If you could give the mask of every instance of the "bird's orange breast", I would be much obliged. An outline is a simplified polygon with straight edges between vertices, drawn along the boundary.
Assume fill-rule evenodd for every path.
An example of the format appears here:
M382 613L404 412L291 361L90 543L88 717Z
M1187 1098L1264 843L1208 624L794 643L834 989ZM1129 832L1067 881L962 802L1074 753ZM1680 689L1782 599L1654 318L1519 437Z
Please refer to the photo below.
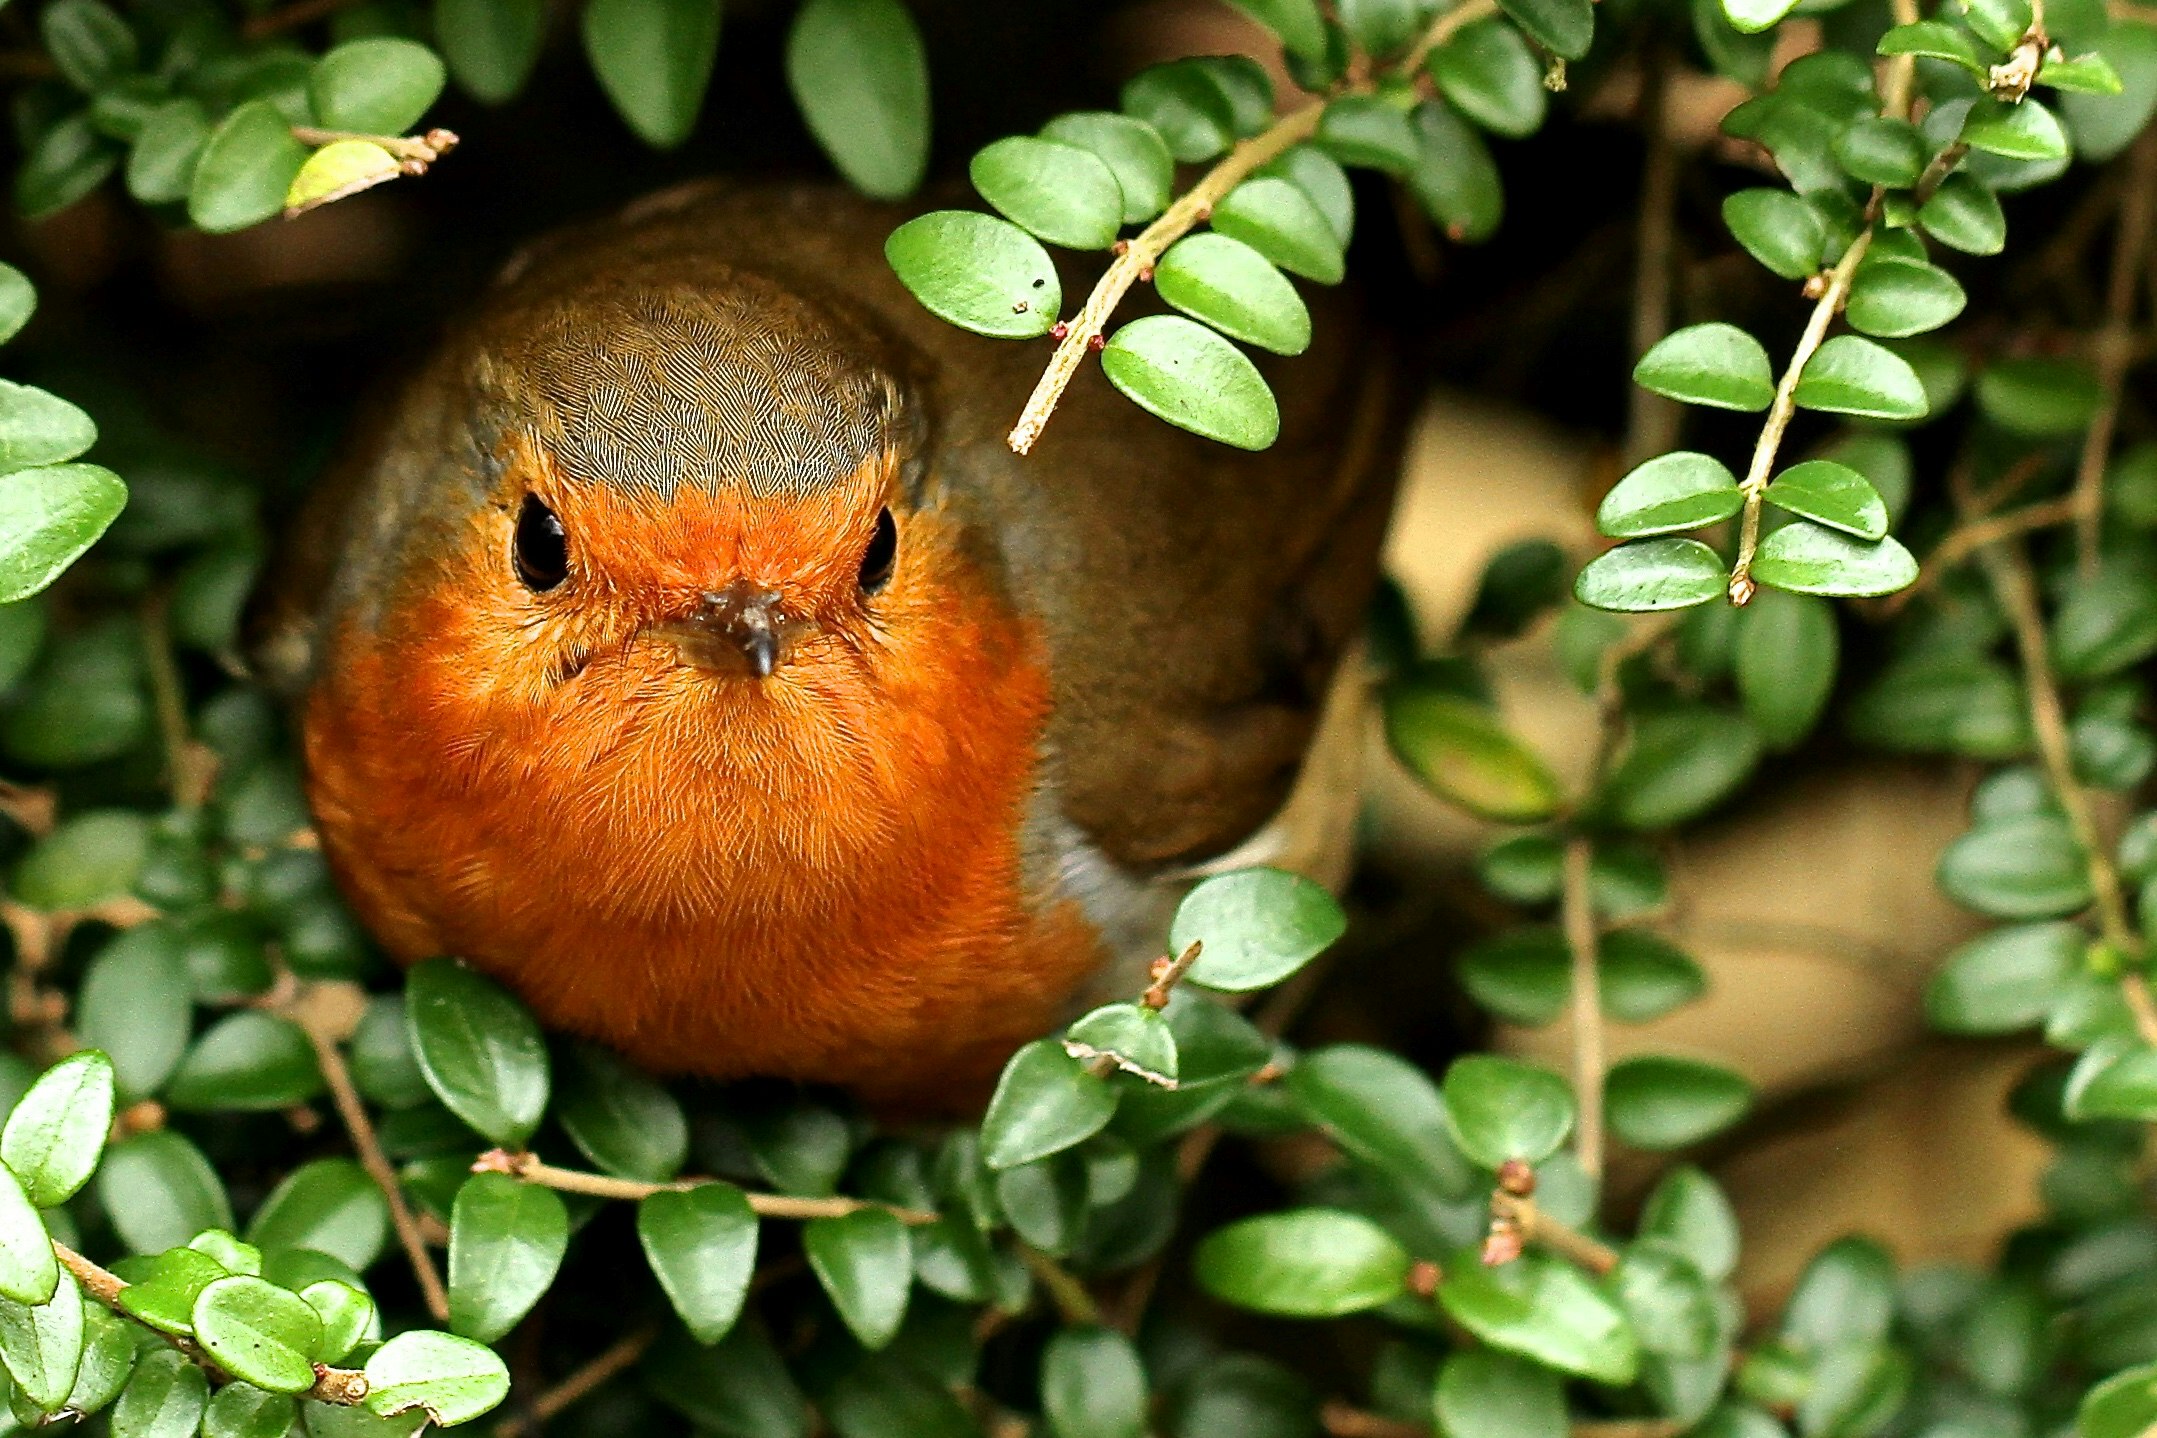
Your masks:
M969 1101L1010 1048L1045 1029L1100 956L1093 932L1073 908L1026 893L1021 837L1049 695L1036 640L965 558L954 530L932 511L912 519L905 535L914 582L894 587L871 632L825 635L817 649L765 679L695 672L659 645L632 637L592 648L572 674L527 681L508 659L494 547L477 537L441 573L397 600L373 627L338 632L303 716L311 795L329 857L362 917L400 959L456 954L503 979L551 1025L594 1036L657 1070L722 1076L769 1074L843 1083L878 1099L914 1105Z

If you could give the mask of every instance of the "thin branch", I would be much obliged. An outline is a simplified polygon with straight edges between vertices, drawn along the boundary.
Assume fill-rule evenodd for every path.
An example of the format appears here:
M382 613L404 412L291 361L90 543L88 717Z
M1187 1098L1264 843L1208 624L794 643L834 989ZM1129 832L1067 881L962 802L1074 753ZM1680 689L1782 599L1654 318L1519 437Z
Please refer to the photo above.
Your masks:
M2132 357L2134 305L2144 255L2149 249L2153 204L2157 204L2157 131L2145 132L2130 149L2106 294L2104 322L2095 340L2095 371L2104 397L2085 435L2074 487L2078 570L2085 579L2096 572L2103 516L2105 472L2116 430L2123 383Z
M120 1305L120 1298L130 1284L64 1244L54 1240L52 1246L56 1257L89 1297L132 1324L141 1322ZM370 1388L365 1374L358 1370L337 1368L318 1363L314 1365L316 1383L295 1397L342 1406L354 1406L364 1401ZM176 1349L217 1378L227 1375L194 1340L150 1329Z
M1546 1248L1598 1276L1607 1275L1619 1265L1622 1257L1616 1250L1552 1217L1539 1206L1531 1195L1508 1192L1503 1187L1493 1192L1491 1205L1494 1216L1515 1225L1522 1241Z
M1147 1008L1157 1012L1165 1008L1175 987L1189 972L1202 953L1202 942L1195 940L1173 959L1157 960L1148 988L1142 993L1139 1002Z
M1641 199L1637 218L1631 348L1636 362L1668 333L1671 320L1678 150L1669 133L1667 86L1669 55L1657 44L1644 57L1645 72L1640 105L1645 151ZM1675 447L1683 410L1677 403L1638 384L1630 386L1623 461L1628 469Z
M1102 1312L1085 1284L1051 1257L1028 1244L1016 1244L1018 1256L1048 1294L1060 1317L1067 1325L1088 1327L1099 1326L1103 1320Z
M1421 70L1428 56L1460 30L1480 20L1494 16L1500 12L1495 0L1464 0L1439 15L1393 68L1396 73L1411 77Z
M432 129L419 136L392 136L295 125L289 128L293 138L303 145L319 147L343 141L361 141L379 146L399 160L405 173L414 176L424 174L427 168L456 147L460 140L455 132L440 128Z
M1573 1076L1578 1108L1575 1149L1580 1166L1591 1181L1601 1184L1604 1158L1603 1092L1606 1055L1598 966L1598 931L1590 887L1594 840L1578 832L1567 839L1563 853L1561 903L1561 921L1571 960Z
M1329 1400L1322 1408L1320 1418L1323 1431L1331 1438L1428 1438L1432 1430L1429 1425L1405 1422L1357 1408L1341 1400Z
M638 1362L657 1339L660 1330L656 1324L646 1324L631 1331L536 1398L520 1412L496 1426L496 1438L517 1438L538 1428Z
M171 587L159 586L144 605L143 619L145 667L165 754L168 784L178 808L196 810L206 801L215 780L217 764L213 751L193 738L189 726L184 687L173 646L170 618Z
M1921 564L1918 580L1882 602L1880 612L1883 617L1892 617L1945 573L1981 549L1996 542L2071 521L2078 513L2078 500L2072 495L2030 505L2009 513L1989 516L1954 528Z
M636 1201L662 1191L685 1192L718 1180L693 1177L665 1182L646 1182L559 1168L545 1163L529 1152L514 1153L498 1148L481 1155L471 1166L473 1172L499 1172L539 1186L606 1199ZM752 1210L762 1217L805 1220L840 1216L866 1210L882 1210L913 1226L938 1223L939 1214L860 1198L810 1198L758 1193L744 1194Z

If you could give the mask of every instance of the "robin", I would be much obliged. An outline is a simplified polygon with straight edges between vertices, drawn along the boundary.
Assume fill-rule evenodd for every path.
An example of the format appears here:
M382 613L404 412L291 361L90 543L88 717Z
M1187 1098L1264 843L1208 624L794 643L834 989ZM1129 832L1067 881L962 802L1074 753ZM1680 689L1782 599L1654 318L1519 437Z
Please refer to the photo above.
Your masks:
M551 1026L601 1039L654 1071L838 1083L884 1105L952 1107L1125 962L1151 959L1180 888L1208 862L1330 863L1355 786L1303 762L1354 637L1373 583L1402 434L1398 384L1346 304L1320 316L1314 350L1272 372L1284 409L1281 441L1259 456L1231 450L1149 419L1092 374L1073 386L1031 458L1015 458L1002 439L1046 357L1040 349L966 335L922 312L882 261L882 240L906 213L829 188L767 185L677 193L524 254L314 497L280 556L254 618L258 666L296 701L311 803L330 865L362 920L398 960L456 954L510 986Z

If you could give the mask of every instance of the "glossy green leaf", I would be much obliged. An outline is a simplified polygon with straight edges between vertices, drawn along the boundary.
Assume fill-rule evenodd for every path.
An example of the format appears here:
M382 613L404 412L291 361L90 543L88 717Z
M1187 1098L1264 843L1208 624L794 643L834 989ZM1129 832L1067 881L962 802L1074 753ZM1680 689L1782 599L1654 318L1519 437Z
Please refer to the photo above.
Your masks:
M2006 244L2006 217L1995 192L1981 181L1964 173L1949 175L1918 211L1917 220L1926 232L1946 246L1969 254L1990 255L1999 253Z
M813 1272L847 1326L862 1346L873 1351L887 1346L897 1334L906 1313L913 1267L910 1242L904 1225L893 1214L877 1209L862 1209L845 1215L812 1220L803 1228L803 1246Z
M1453 1062L1441 1084L1446 1114L1455 1141L1463 1152L1484 1168L1496 1169L1511 1158L1537 1164L1554 1152L1571 1131L1575 1116L1574 1098L1564 1080L1542 1068L1515 1060L1491 1055L1468 1055Z
M1765 349L1750 334L1724 322L1691 325L1663 338L1644 355L1632 371L1635 382L1656 393L1692 404L1743 411L1766 410L1776 388Z
M203 1438L287 1438L295 1421L297 1410L294 1400L288 1395L271 1392L242 1381L227 1384L212 1395L203 1417Z
M637 1229L646 1257L674 1309L699 1343L715 1343L728 1334L738 1320L754 1270L759 1238L758 1220L741 1191L730 1184L713 1182L679 1192L659 1191L638 1204Z
M1040 130L1043 138L1090 151L1109 168L1119 186L1123 224L1148 221L1165 209L1173 194L1174 162L1163 139L1149 124L1122 114L1096 111L1067 113L1054 118Z
M139 42L127 20L102 0L52 0L39 17L39 33L45 49L63 78L83 93L95 94L138 66Z
M1447 100L1469 118L1493 133L1516 138L1528 136L1541 127L1550 95L1543 83L1543 68L1516 28L1496 19L1466 24L1430 53L1427 63L1429 74Z
M502 104L521 91L538 57L544 37L546 0L436 0L433 12L434 34L450 73L465 90L485 104Z
M1452 1199L1467 1193L1476 1182L1473 1172L1455 1144L1438 1089L1421 1070L1397 1056L1362 1045L1336 1043L1303 1055L1284 1082L1293 1101L1347 1152L1398 1180Z
M1283 269L1327 285L1340 282L1345 272L1343 241L1311 195L1291 180L1273 175L1259 175L1241 183L1215 209L1210 223L1219 233L1240 240Z
M1247 244L1219 233L1198 233L1177 241L1162 257L1153 274L1157 290L1170 305L1234 338L1280 354L1299 354L1309 347L1311 332L1310 314L1293 286L1274 265Z
M2145 565L2111 561L2086 578L2077 574L2068 584L2055 619L2052 636L2054 660L2062 676L2076 680L2093 679L2123 671L2157 652L2157 585Z
M2076 1438L2142 1438L2157 1422L2157 1364L2145 1364L2116 1373L2099 1383L2082 1397L2075 1421Z
M13 1172L0 1170L0 1297L18 1304L43 1304L51 1299L61 1277L45 1224Z
M74 1014L77 1034L84 1043L109 1053L118 1090L129 1100L151 1096L164 1082L184 1052L191 1034L192 998L183 961L172 947L115 942L97 954L84 974Z
M339 1279L323 1279L309 1284L300 1290L301 1296L315 1312L322 1325L323 1337L310 1355L322 1362L333 1363L342 1360L365 1338L376 1322L377 1314L372 1298L362 1290Z
M1878 344L1855 335L1837 335L1826 340L1808 361L1794 393L1797 404L1803 408L1879 419L1908 420L1924 418L1930 412L1922 383L1906 359Z
M1372 57L1386 56L1408 44L1419 26L1419 8L1413 0L1339 0L1336 9L1342 24L1357 47Z
M41 591L69 567L105 532L127 502L126 485L111 471L92 464L58 464L0 476L0 603L12 603ZM0 447L11 439L0 426Z
M24 274L13 266L0 264L0 344L13 339L29 321L37 307L37 294L35 288Z
M1355 210L1354 194L1345 169L1329 155L1309 143L1295 146L1272 160L1255 172L1257 176L1285 179L1303 192L1313 203L1326 220L1339 244L1345 246L1353 234Z
M227 1015L200 1036L185 1055L166 1086L165 1100L177 1109L192 1111L274 1111L303 1103L323 1091L323 1080L313 1046L294 1021L260 1011L244 1011Z
M556 1115L577 1146L598 1168L621 1177L656 1182L671 1180L685 1162L688 1145L687 1121L678 1100L664 1087L609 1051L587 1043L575 1046Z
M1623 1315L1585 1275L1565 1262L1530 1253L1500 1267L1483 1267L1471 1253L1447 1264L1437 1298L1448 1316L1493 1349L1526 1357L1564 1372L1615 1385L1630 1384L1639 1369L1639 1345Z
M2157 112L2157 26L2124 17L2113 21L2096 43L2122 82L2122 93L2114 96L2069 93L2058 96L2061 109L2072 134L2076 154L2090 163L2104 163L2123 152Z
M357 1272L373 1265L388 1241L390 1218L385 1198L363 1168L353 1159L331 1158L311 1161L293 1169L262 1202L247 1226L247 1240L272 1255L294 1248L329 1255Z
M501 1173L475 1173L457 1193L450 1226L448 1282L451 1330L479 1342L494 1342L516 1325L552 1284L566 1249L569 1227L568 1213L560 1197L547 1188L522 1183Z
M1928 983L1925 993L1926 1018L1934 1027L1949 1033L1992 1034L2015 1032L2042 1024L2080 964L2087 940L2073 924L2053 922L2016 925L1993 930L1954 949Z
M1859 122L1840 132L1832 146L1837 161L1848 174L1868 184L1897 188L1915 186L1928 159L1926 143L1914 125L1905 120L1877 117Z
M1079 1144L1108 1124L1118 1100L1105 1081L1089 1073L1054 1040L1043 1038L1025 1046L1006 1064L982 1124L983 1156L990 1168L1002 1171Z
M141 869L149 842L148 826L140 814L115 809L82 812L64 822L39 842L16 868L10 886L16 898L35 908L50 911L81 910L128 892Z
M1735 1270L1741 1246L1737 1216L1727 1196L1705 1173L1694 1167L1683 1165L1670 1169L1650 1192L1642 1208L1637 1238L1657 1242L1684 1254L1709 1280L1726 1281Z
M14 197L17 209L25 218L36 219L68 207L96 189L118 164L117 148L91 125L88 113L78 113L48 128L15 176Z
M1738 614L1732 670L1746 718L1767 748L1784 750L1806 737L1817 724L1832 693L1839 660L1839 632L1832 604L1813 596L1764 589Z
M2124 89L2123 80L2101 53L2092 53L2072 57L2048 55L2040 67L2036 81L2062 91L2094 95L2120 95Z
M1531 40L1563 59L1578 60L1586 55L1594 36L1595 11L1589 0L1501 0L1500 7Z
M1847 303L1846 316L1853 328L1874 336L1903 337L1923 333L1949 323L1963 311L1967 297L1961 285L1944 270L1926 262L1886 258L1869 260L1858 269Z
M1762 543L1751 573L1760 584L1797 593L1840 597L1888 594L1903 588L1917 577L1917 562L1907 549L1891 536L1870 543L1804 520L1797 520L1776 529Z
M794 99L815 138L849 182L868 195L885 199L903 198L919 186L928 162L931 116L926 55L920 32L903 0L807 0L796 12L786 44L786 74Z
M1659 1151L1688 1146L1725 1129L1742 1117L1751 1105L1752 1087L1739 1075L1721 1066L1661 1055L1648 1055L1620 1061L1606 1075L1604 1101L1611 1130L1623 1141L1635 1147Z
M1647 830L1667 828L1703 814L1728 797L1749 777L1761 757L1760 736L1743 717L1716 709L1694 706L1646 714L1634 722L1631 740L1606 781L1602 801L1612 818L1627 827Z
M1881 37L1876 52L1882 55L1913 55L1947 61L1982 77L1989 65L1968 34L1943 20L1933 19L1897 25Z
M1280 421L1277 400L1253 362L1219 334L1191 320L1171 315L1150 315L1126 323L1109 340L1100 356L1103 372L1120 392L1151 414L1178 427L1237 448L1257 450L1269 447L1278 436Z
M903 284L933 315L972 332L1002 338L1028 338L1047 333L1056 322L1062 299L1059 281L1048 254L1035 239L1010 222L977 212L944 210L916 217L895 229L885 243L886 259Z
M1720 0L1721 13L1731 26L1742 34L1755 34L1767 31L1783 19L1796 4L1796 0Z
M195 164L187 195L189 219L199 228L216 234L244 229L280 214L288 191L310 152L293 137L286 117L268 100L252 100L233 110L213 131Z
M421 1330L397 1335L370 1356L363 1370L369 1383L366 1407L383 1417L414 1410L425 1410L435 1422L447 1426L468 1421L493 1409L508 1395L508 1374L500 1359L485 1346L446 1334Z
M1119 1003L1099 1007L1072 1023L1064 1038L1065 1051L1085 1063L1104 1056L1113 1060L1121 1070L1161 1085L1174 1085L1179 1070L1178 1053L1173 1033L1162 1014L1141 1004Z
M1809 460L1786 469L1771 482L1764 495L1767 501L1785 510L1870 542L1884 538L1888 525L1887 506L1873 485L1853 468L1832 460Z
M1387 1232L1360 1215L1330 1209L1308 1208L1251 1217L1211 1233L1198 1247L1193 1264L1200 1285L1213 1296L1256 1311L1290 1317L1327 1318L1357 1312L1389 1302L1405 1293L1411 1257Z
M1561 1376L1545 1366L1507 1354L1487 1351L1460 1351L1447 1356L1440 1371L1435 1392L1435 1410L1440 1430L1448 1438L1562 1438L1570 1431Z
M1228 96L1202 69L1186 60L1153 66L1139 72L1124 84L1119 99L1121 110L1147 124L1160 135L1172 156L1181 163L1198 163L1212 158L1228 148L1235 138L1235 116Z
M1428 101L1416 106L1410 118L1417 147L1416 164L1407 177L1408 189L1424 212L1436 222L1448 238L1459 243L1477 243L1494 235L1503 217L1504 193L1493 155L1482 137L1445 103Z
M234 1223L230 1204L218 1175L198 1148L183 1135L168 1129L137 1135L111 1145L93 1180L100 1207L110 1216L123 1241L136 1253L154 1253L177 1247L207 1228L228 1228Z
M1484 704L1410 680L1389 685L1384 694L1385 729L1391 751L1438 795L1480 817L1510 822L1531 822L1554 813L1564 798L1559 782L1542 759L1507 729L1501 717Z
M36 387L0 381L0 472L11 476L0 492L15 485L13 472L37 466L56 465L79 456L96 442L98 432L95 422L77 406Z
M1148 1410L1147 1373L1131 1340L1111 1328L1076 1327L1063 1329L1050 1339L1043 1353L1040 1383L1043 1413L1055 1438L1144 1438Z
M1314 138L1317 146L1345 165L1372 168L1396 175L1407 173L1417 161L1416 141L1407 117L1400 109L1373 95L1347 94L1328 102Z
M2038 919L2060 917L2077 912L2091 902L2092 894L2083 855L2064 819L2054 813L2036 813L1985 823L1954 840L1939 856L1937 880L1950 897L1977 911L2006 919Z
M1582 603L1601 609L1624 612L1649 612L1684 608L1721 597L1729 581L1725 564L1715 551L1697 540L1664 537L1623 543L1591 560L1577 578L1573 592Z
M1311 60L1322 58L1327 48L1325 24L1315 0L1229 0L1230 4L1263 26L1279 39L1290 56ZM1063 1435L1063 1438L1080 1438L1080 1435Z
M111 1438L194 1438L209 1399L209 1387L201 1368L174 1350L159 1348L144 1353L136 1363L132 1374L111 1412Z
M1192 982L1228 992L1244 992L1281 982L1341 937L1346 925L1345 916L1326 889L1308 879L1279 869L1256 867L1219 874L1203 880L1182 899L1170 927L1169 946L1178 955L1195 941L1204 946L1188 977Z
M2070 153L2069 141L2057 118L2034 98L2011 104L1983 97L1964 120L1960 138L1973 149L2013 160L2035 161L2065 159Z
M258 1278L241 1275L214 1280L198 1294L191 1319L194 1335L203 1348L227 1372L270 1393L300 1393L315 1382L312 1355L322 1341L321 1318L303 1298Z
M74 1278L62 1274L48 1301L32 1307L0 1296L0 1360L22 1397L45 1412L57 1412L75 1385L85 1341L84 1300Z
M375 135L400 135L414 127L439 98L447 78L444 62L429 47L406 39L384 36L354 40L335 47L315 63L307 86L316 121L325 128Z
M1090 150L1046 139L1014 135L993 143L975 155L968 170L975 187L989 204L1029 232L1052 243L1078 249L1106 249L1114 241L1122 221L1122 194L1114 172Z
M19 1180L31 1203L49 1208L68 1200L87 1183L103 1151L114 1108L114 1071L110 1059L102 1052L85 1049L47 1070L13 1108L0 1132L0 1158ZM21 1295L0 1285L0 1292L20 1299Z
M1769 271L1787 279L1803 279L1819 271L1825 239L1823 226L1815 210L1788 190L1761 187L1738 191L1726 197L1722 204L1723 221L1740 244Z
M1598 529L1608 537L1626 539L1671 533L1717 523L1738 513L1743 502L1735 477L1718 460L1698 452L1678 451L1649 460L1623 477L1602 500L1595 515Z
M1977 400L1986 417L2013 433L2041 438L2073 435L2085 430L2103 403L2103 392L2091 368L2076 360L2032 357L2004 359L1987 366L1977 379Z
M656 148L672 149L687 139L696 124L716 57L723 11L717 0L587 0L580 18L585 52L601 85L621 117L640 138Z
M493 982L452 960L429 960L413 967L407 981L407 1019L416 1056L427 1079L444 1105L496 1144L516 1148L531 1136L547 1106L550 1080L547 1053L537 1025L526 1010Z

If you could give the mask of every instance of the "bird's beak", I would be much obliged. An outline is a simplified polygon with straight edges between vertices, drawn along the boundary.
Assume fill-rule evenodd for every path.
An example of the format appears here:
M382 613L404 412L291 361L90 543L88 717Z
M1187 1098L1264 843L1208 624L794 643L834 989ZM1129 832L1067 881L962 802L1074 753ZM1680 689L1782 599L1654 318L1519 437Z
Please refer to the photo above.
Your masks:
M791 641L804 624L783 614L777 592L738 579L719 592L703 595L703 604L692 617L655 626L653 632L673 645L685 660L698 667L718 672L745 673L760 679L769 675L784 660Z

